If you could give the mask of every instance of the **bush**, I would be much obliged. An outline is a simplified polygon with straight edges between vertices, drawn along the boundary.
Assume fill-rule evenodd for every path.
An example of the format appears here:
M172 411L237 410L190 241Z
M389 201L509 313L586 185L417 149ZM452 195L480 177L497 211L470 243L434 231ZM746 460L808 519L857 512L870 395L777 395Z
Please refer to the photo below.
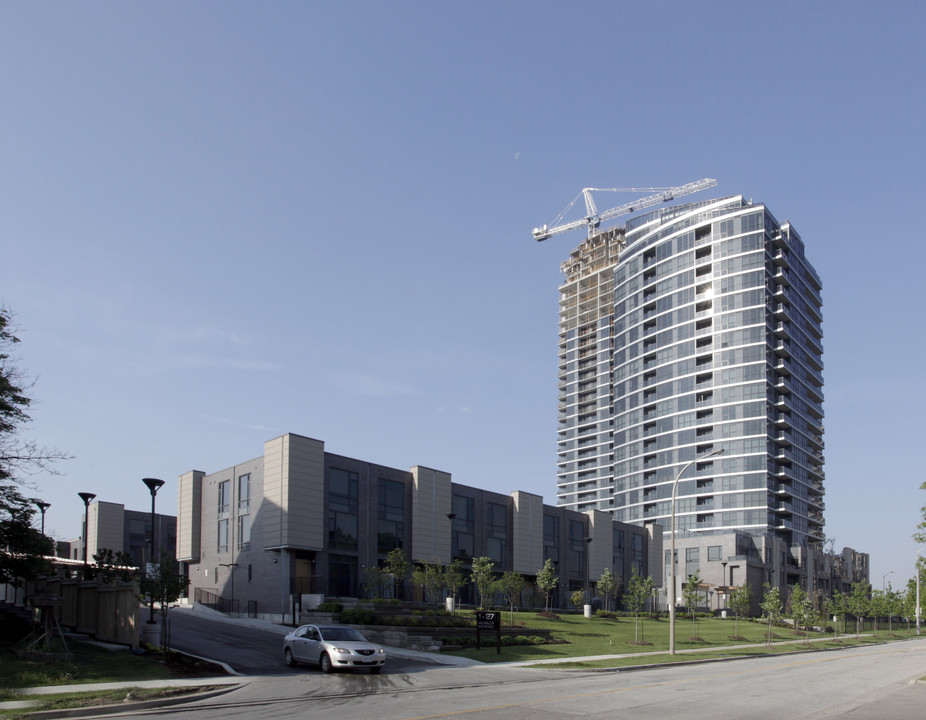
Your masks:
M374 621L375 617L374 611L358 607L354 607L341 612L339 618L342 623L346 624L365 625L370 624Z
M341 613L343 609L343 605L336 601L323 601L316 610L319 612L336 613Z

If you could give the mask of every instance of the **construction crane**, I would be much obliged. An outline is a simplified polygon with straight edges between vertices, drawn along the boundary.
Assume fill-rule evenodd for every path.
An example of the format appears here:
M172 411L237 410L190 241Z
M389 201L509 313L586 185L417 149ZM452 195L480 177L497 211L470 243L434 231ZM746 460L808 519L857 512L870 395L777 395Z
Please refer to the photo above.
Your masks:
M542 241L555 235L581 227L587 227L589 239L596 234L601 222L642 209L670 201L676 198L716 186L718 182L714 179L707 178L677 187L658 188L584 188L579 195L585 198L586 218L560 224L564 215L570 210L579 198L578 196L548 225L533 229L533 237L538 241ZM628 192L661 191L656 194L650 195L599 213L591 193L604 191Z

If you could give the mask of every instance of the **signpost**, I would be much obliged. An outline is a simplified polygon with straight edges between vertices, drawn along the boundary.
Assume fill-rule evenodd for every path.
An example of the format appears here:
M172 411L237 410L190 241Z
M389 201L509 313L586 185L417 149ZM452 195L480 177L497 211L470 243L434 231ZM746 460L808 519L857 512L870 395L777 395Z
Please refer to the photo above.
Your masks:
M497 654L501 653L501 646L500 623L501 613L494 611L476 611L476 630L477 650L481 650L481 631L486 630L494 630L496 637L496 644Z

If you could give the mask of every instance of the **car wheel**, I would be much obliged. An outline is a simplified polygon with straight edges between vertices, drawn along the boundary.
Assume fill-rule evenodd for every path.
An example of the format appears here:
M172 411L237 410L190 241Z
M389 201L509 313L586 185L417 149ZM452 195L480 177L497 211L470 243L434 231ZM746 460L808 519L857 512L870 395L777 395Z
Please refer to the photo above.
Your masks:
M375 667L371 667L370 670L371 674L378 674L382 671L382 666L377 666Z
M289 667L295 667L297 664L291 649L287 647L284 652L284 660L285 664Z
M331 661L327 653L323 653L320 658L319 662L321 671L324 673L330 673L333 669Z

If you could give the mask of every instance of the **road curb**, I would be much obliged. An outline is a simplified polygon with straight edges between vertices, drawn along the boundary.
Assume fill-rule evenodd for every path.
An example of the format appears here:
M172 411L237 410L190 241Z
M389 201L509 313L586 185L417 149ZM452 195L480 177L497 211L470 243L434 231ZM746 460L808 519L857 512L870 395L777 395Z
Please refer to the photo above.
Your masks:
M33 712L28 713L30 718L45 719L95 716L142 710L158 707L159 708L217 697L241 687L243 684L227 685L200 692L194 692L170 698L161 698L134 702L130 701L115 704Z

